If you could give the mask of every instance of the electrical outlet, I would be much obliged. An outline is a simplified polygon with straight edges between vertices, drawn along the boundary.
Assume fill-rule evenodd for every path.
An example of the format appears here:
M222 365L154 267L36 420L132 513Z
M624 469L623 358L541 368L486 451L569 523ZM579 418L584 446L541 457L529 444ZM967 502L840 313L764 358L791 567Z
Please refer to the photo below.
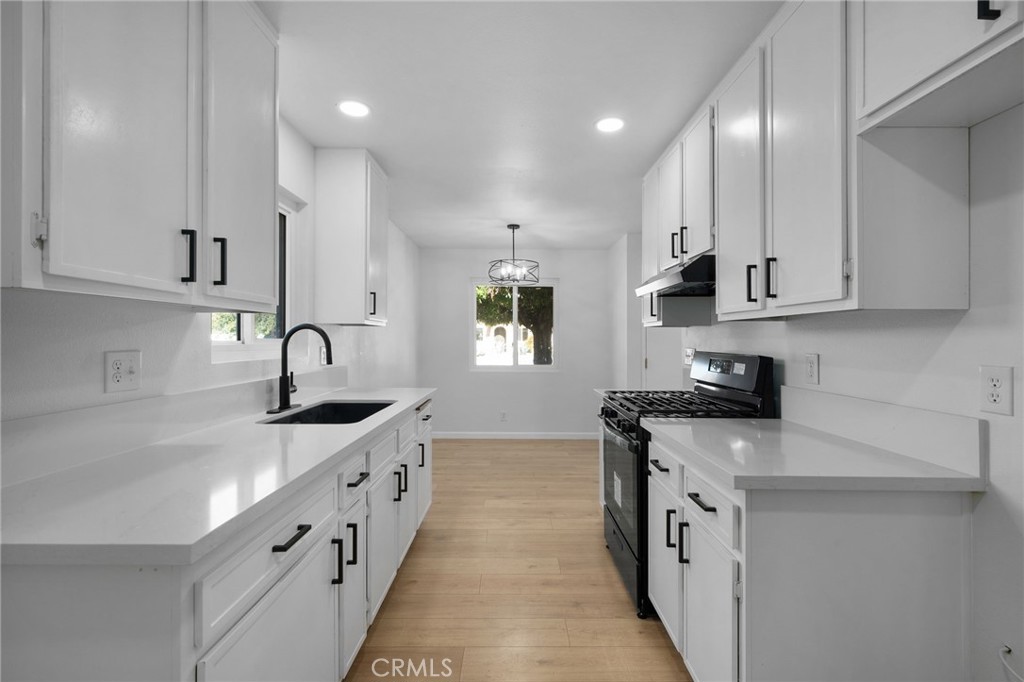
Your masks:
M104 353L104 392L109 393L136 390L140 388L141 372L141 351L109 351Z
M695 352L695 348L684 348L684 366L692 366L694 358Z
M804 384L819 385L819 371L820 361L819 354L813 353L807 353L805 356L805 365Z
M1013 367L979 366L979 388L980 410L984 412L1006 415L1013 415Z
M499 421L502 422L507 422L508 420L508 413L505 411L500 411L499 414Z
M320 365L323 366L327 365L327 355L325 346L320 346Z

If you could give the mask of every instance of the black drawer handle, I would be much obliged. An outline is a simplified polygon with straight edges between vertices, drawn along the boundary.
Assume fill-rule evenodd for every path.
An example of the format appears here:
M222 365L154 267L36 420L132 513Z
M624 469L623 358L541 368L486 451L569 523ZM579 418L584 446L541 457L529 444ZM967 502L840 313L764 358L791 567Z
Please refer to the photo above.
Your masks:
M346 565L358 565L358 524L354 523L348 523L346 527L352 530L352 559L345 561Z
M400 465L404 475L404 482L401 487L400 492L403 493L407 493L409 489L408 487L409 485L408 471L409 465L407 464L402 464Z
M672 518L676 513L676 509L666 509L666 548L676 548L676 544L671 541Z
M665 467L661 465L660 460L656 459L651 459L650 462L659 472L665 473L669 473L670 469Z
M188 275L181 278L182 282L187 283L196 282L197 238L197 231L193 229L182 229L181 234L185 236L188 241Z
M989 0L979 0L977 4L977 16L978 20L993 20L998 19L1001 15L1001 10L995 9L991 9Z
M214 280L212 285L227 285L228 281L227 276L227 238L219 237L214 237L213 242L220 245L220 279Z
M773 257L769 257L765 259L766 261L766 278L765 282L766 298L777 299L777 293L772 285L772 275L773 271L777 270L777 259Z
M755 264L746 265L746 297L747 302L757 302L757 298L753 295L751 274L756 271L757 265Z
M699 507L705 512L710 513L716 513L718 509L714 506L710 506L705 503L700 497L699 493L691 492L686 495Z
M419 468L425 468L425 443L419 443L420 453L420 457Z
M355 488L360 486L369 476L369 472L361 472L359 476L355 481L347 483L347 487L351 488Z
M678 547L678 563L682 564L686 564L690 563L690 559L684 556L684 544L683 540L684 536L684 529L689 528L690 524L684 521L678 524L678 533L677 537Z
M681 226L680 231L680 255L687 255L688 251L686 247L686 238L687 226Z
M332 585L344 584L344 543L343 539L333 538L330 542L338 547L338 577L332 579L331 582Z
M399 502L402 500L402 492L403 494L402 485L402 473L398 471L394 471L393 474L394 476L398 477L398 495L395 499L394 497L392 501Z
M432 416L432 414L428 414L423 417L422 416L422 421L426 422L427 421L431 420Z
M287 552L304 536L312 529L312 524L301 524L297 526L297 532L284 544L280 544L272 546L272 552Z

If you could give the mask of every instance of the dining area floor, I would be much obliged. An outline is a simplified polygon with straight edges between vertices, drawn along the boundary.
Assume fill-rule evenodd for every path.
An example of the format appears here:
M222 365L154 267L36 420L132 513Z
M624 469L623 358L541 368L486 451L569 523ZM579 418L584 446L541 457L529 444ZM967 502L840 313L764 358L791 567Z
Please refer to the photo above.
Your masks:
M484 440L438 439L433 442L433 503L368 634L367 639L344 682L366 682L380 680L478 682L690 682L681 658L656 617L640 620L605 546L602 515L598 500L598 443L590 440Z

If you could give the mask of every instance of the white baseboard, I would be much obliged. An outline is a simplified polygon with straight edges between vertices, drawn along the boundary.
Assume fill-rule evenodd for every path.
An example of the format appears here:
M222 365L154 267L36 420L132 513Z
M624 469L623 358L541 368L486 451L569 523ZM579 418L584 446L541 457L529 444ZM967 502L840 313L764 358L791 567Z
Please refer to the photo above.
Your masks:
M436 431L431 435L435 439L527 439L550 440L597 440L600 435L596 432L550 432L546 433L516 432L440 432Z

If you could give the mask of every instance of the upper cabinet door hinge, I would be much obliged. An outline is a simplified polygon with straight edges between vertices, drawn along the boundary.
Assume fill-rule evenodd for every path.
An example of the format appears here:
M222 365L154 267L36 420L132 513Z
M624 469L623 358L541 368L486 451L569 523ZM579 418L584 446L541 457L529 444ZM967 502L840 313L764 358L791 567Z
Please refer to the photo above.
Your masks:
M734 586L734 596L737 601L742 601L742 593L743 585L742 581L737 581Z
M843 277L850 280L853 276L853 259L848 259L843 262Z
M49 237L49 230L48 219L34 211L31 216L31 225L32 247L42 249Z

